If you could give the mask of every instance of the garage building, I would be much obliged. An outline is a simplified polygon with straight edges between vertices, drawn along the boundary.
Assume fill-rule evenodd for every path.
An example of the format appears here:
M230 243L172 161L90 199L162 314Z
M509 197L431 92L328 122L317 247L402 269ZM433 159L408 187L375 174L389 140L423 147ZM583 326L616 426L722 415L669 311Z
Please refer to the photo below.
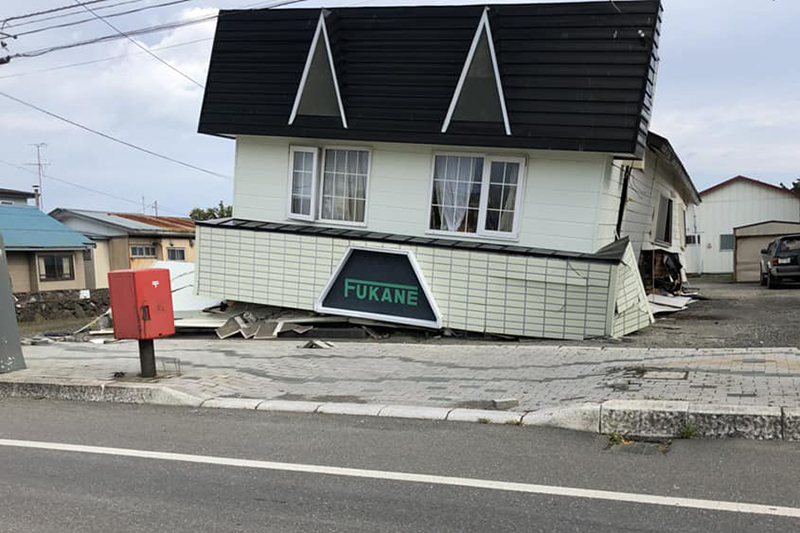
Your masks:
M735 241L734 260L734 274L736 282L759 282L760 269L759 264L761 250L766 248L772 240L781 236L793 234L800 234L800 223L796 222L776 221L767 221L734 228Z

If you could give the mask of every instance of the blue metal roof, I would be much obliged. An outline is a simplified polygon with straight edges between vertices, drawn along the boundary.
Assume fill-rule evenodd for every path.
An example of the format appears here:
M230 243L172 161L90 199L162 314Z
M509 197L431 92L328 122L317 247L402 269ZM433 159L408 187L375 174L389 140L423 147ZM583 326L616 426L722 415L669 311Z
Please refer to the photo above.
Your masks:
M82 249L92 246L92 242L82 234L72 230L65 225L32 206L14 206L0 205L0 230L7 250L76 249Z

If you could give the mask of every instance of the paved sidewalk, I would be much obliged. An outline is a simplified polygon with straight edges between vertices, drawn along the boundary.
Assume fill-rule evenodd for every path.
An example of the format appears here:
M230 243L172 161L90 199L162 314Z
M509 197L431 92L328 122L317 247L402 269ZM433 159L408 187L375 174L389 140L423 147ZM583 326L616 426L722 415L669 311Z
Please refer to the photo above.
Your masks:
M0 376L0 381L58 380L64 382L92 379L115 382L158 383L200 398L246 398L375 403L446 407L491 408L491 400L513 398L520 404L511 408L520 412L609 400L681 400L698 403L751 406L800 407L800 350L793 348L709 349L669 349L568 347L508 344L448 345L338 343L331 349L300 349L305 340L269 341L167 339L156 341L160 377L153 380L139 379L137 343L129 341L103 345L88 343L61 343L23 348L29 369ZM125 372L125 377L113 378L114 372ZM181 375L176 375L176 360L180 362Z

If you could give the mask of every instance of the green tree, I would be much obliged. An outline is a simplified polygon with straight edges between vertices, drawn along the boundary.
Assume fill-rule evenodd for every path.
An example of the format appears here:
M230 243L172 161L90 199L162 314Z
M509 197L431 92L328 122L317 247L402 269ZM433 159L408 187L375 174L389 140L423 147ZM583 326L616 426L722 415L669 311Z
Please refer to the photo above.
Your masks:
M233 217L233 208L229 204L227 207L221 199L218 206L214 206L206 209L197 207L191 210L190 217L194 220L200 221L213 219Z
M792 187L793 191L797 194L800 194L800 177L793 182Z

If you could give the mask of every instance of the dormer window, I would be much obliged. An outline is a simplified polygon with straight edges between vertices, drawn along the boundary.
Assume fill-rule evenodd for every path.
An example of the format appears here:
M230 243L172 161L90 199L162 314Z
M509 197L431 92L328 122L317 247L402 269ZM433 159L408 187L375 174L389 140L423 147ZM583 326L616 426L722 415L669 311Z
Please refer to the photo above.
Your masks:
M481 18L470 48L444 122L441 131L446 134L452 121L485 122L503 122L505 134L511 136L511 131L498 66L487 9Z
M321 13L309 50L302 75L288 123L292 125L298 115L340 117L344 129L348 126L335 69L330 43L323 13Z

